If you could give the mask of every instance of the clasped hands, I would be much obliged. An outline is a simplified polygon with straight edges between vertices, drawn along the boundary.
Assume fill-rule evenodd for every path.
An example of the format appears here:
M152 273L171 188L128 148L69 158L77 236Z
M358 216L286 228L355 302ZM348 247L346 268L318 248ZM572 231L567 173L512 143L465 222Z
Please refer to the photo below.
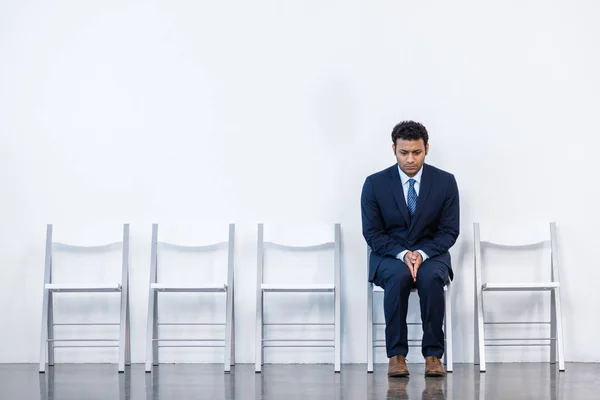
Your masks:
M416 282L417 272L423 261L422 255L417 251L408 251L404 257L404 262L408 267L411 273L414 282Z

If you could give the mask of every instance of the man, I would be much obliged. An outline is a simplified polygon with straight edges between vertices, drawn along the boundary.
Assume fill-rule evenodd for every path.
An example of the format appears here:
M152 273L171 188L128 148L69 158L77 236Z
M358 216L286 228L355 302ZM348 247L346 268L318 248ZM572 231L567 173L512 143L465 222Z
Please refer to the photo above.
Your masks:
M459 234L459 193L454 175L424 163L429 147L427 130L422 124L407 120L395 126L392 132L393 150L398 163L366 178L362 192L361 203L363 235L371 251L369 263L369 280L384 289L384 311L386 322L386 349L389 360L388 377L405 376L409 374L405 358L408 352L407 327L406 321L409 295L412 287L416 287L419 295L423 331L422 344L422 353L426 361L425 376L445 376L445 370L440 360L444 352L444 333L442 329L445 310L444 286L453 278L449 250L454 244Z

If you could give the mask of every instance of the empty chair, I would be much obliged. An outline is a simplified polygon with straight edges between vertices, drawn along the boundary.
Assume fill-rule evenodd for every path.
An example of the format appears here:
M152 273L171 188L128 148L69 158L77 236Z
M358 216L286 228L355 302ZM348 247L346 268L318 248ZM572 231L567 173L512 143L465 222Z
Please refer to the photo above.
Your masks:
M124 223L122 241L101 245L86 246L57 242L53 242L53 225L48 223L46 232L45 263L41 333L39 372L44 373L47 365L54 366L55 348L119 347L118 372L124 372L125 365L130 365L131 360L130 343L129 285L129 225ZM55 279L57 274L54 270L53 254L57 252L80 253L100 253L112 251L117 249L122 251L121 277L114 276L114 283L102 283L90 281L84 283L69 281L61 282ZM55 296L60 293L77 293L81 294L100 293L120 293L120 318L119 322L108 323L104 322L70 322L58 323L54 321L54 304ZM55 336L55 326L102 326L119 326L119 333L118 338L60 338ZM83 264L80 271L84 273L92 272ZM96 345L88 345L89 342L101 342ZM73 343L63 345L58 343Z
M558 362L560 371L564 371L565 367L564 362L560 288L556 234L556 224L550 222L549 238L531 243L519 244L506 244L481 240L479 223L474 223L474 251L475 285L475 364L479 364L481 373L486 370L486 363L485 350L486 346L536 346L545 345L550 346L550 359L552 364ZM547 279L530 282L520 282L511 275L507 274L512 282L492 282L487 280L485 276L486 270L483 266L482 259L482 250L486 247L492 247L509 250L531 250L550 247L549 264L546 271ZM490 292L508 293L523 292L550 292L550 321L489 321L485 319L483 294ZM550 327L550 337L536 338L500 338L486 339L485 327L489 325L544 325ZM528 305L520 302L519 307L523 309ZM489 308L488 300L484 303Z
M385 326L385 322L375 322L373 318L373 301L374 293L379 293L383 294L383 289L368 281L367 296L367 372L372 374L374 367L374 350L378 347L385 347L385 339L374 339L377 326ZM451 299L450 284L444 287L446 305L445 312L444 326L445 340L444 362L446 365L446 372L453 372L452 333L452 320ZM409 347L420 347L419 343L421 339L409 339ZM422 322L407 322L407 326L421 326ZM417 295L417 290L415 286L411 290L411 295ZM367 249L367 267L369 262L370 248Z
M184 245L158 241L158 224L153 224L152 237L150 276L147 327L147 347L145 367L146 372L151 372L153 365L159 365L158 351L159 347L224 347L224 371L229 373L231 365L235 365L234 324L234 249L235 224L229 224L228 240L205 245ZM221 282L190 282L188 277L185 283L169 283L166 278L170 271L169 266L159 266L158 257L160 248L184 252L214 252L222 248L228 249L225 281ZM183 322L179 323L159 321L158 305L159 293L202 293L225 294L226 298L225 303L224 322L215 323L211 322ZM191 338L175 338L159 337L159 329L160 325L181 326L225 326L223 339L193 337ZM161 345L160 342L171 342L176 344ZM196 344L189 344L185 342L193 342Z
M258 228L257 271L257 308L255 344L256 348L255 363L255 372L261 372L264 358L264 348L269 347L332 347L334 351L334 371L339 373L341 368L340 297L341 269L341 231L340 224L335 224L332 237L325 242L300 245L284 244L274 240L265 240L264 225L259 223ZM294 252L304 251L333 250L333 261L332 265L333 281L328 283L279 283L265 282L264 278L265 274L265 252L269 249L275 249ZM264 319L264 304L266 300L265 293L330 293L334 304L333 323L278 323L270 321L266 323ZM274 326L281 325L334 325L334 334L332 339L311 339L306 337L294 339L264 339L264 328L268 325ZM290 344L277 345L272 342L289 342Z

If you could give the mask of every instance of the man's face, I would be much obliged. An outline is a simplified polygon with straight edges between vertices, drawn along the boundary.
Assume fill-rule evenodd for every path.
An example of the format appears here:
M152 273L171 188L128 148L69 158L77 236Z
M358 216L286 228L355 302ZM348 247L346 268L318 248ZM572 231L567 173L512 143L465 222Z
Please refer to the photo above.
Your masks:
M423 139L413 140L409 140L397 139L395 144L393 144L393 150L400 168L404 173L410 177L415 176L422 166L428 151L429 145L425 145Z

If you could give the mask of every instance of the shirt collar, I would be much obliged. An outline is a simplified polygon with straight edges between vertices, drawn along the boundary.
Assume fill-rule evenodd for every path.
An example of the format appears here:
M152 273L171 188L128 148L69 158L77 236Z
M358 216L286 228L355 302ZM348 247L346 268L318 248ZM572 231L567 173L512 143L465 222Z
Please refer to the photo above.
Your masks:
M411 178L402 171L398 165L398 169L401 180L403 185L407 184L407 183ZM411 179L414 179L419 185L421 182L422 173L423 169L423 166L422 166L415 176Z

